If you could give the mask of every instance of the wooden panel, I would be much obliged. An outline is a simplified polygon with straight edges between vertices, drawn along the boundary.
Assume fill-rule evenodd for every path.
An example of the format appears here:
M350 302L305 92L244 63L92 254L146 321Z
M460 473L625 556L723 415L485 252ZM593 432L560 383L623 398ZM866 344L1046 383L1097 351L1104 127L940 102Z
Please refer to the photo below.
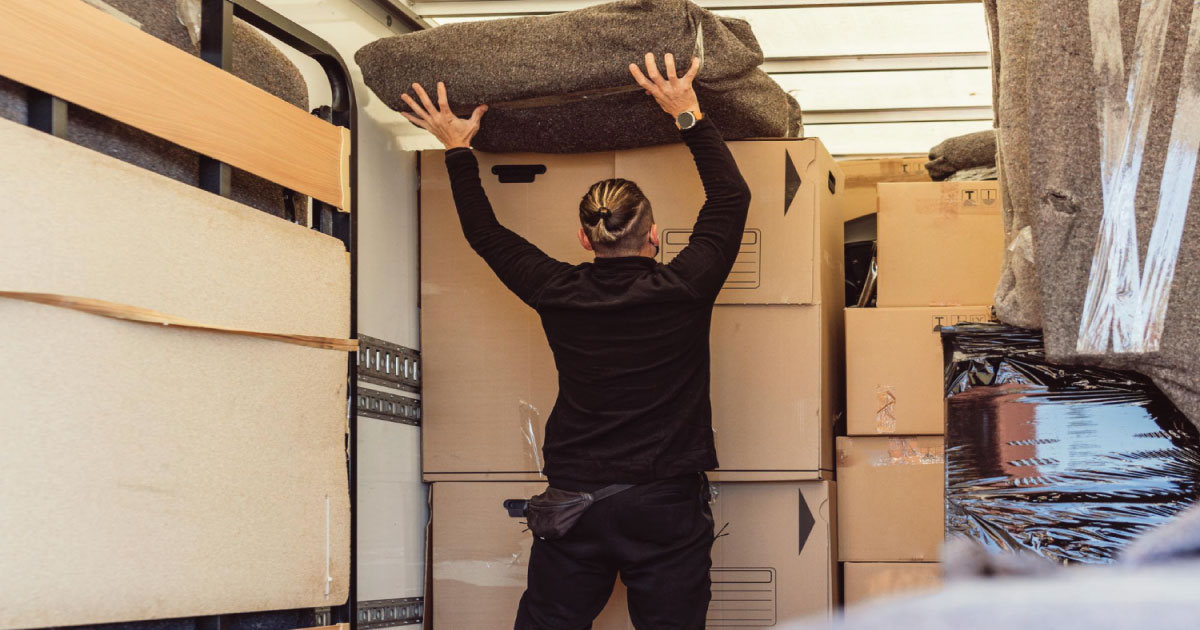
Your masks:
M5 0L0 3L0 75L31 86L344 209L348 209L348 131L321 120L195 57L78 0Z
M0 629L77 625L234 612L339 605L348 591L349 505L345 459L346 353L267 340L127 322L33 303L0 299L0 444L5 445L0 488L0 555L7 570L0 577ZM5 191L5 226L0 232L0 289L81 295L155 309L219 325L337 337L349 335L349 273L343 245L332 238L9 121L0 121L0 190Z

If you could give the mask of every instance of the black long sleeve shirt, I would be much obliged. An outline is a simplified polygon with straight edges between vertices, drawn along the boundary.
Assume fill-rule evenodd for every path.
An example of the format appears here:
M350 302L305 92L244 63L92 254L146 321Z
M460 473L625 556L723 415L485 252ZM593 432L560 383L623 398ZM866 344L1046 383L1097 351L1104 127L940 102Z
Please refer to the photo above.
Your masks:
M751 194L719 132L707 118L681 134L695 160L706 196L688 246L666 265L647 257L596 258L594 262L574 266L555 260L498 222L480 181L477 160L469 149L451 149L445 157L457 210L468 242L507 287L539 314L559 372L559 395L547 422L544 445L545 473L553 482L638 483L717 468L711 425L709 336L712 308L738 254Z

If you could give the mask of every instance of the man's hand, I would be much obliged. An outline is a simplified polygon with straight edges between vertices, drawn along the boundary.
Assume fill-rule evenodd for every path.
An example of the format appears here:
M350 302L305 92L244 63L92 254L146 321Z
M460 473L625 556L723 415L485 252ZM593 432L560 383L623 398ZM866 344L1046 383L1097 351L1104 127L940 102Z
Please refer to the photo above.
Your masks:
M667 78L663 77L660 73L653 53L646 53L645 62L649 78L643 73L637 64L630 64L630 70L635 80L649 95L653 96L662 109L673 117L688 111L699 113L700 109L697 97L692 87L692 83L700 68L699 57L693 57L691 66L683 77L677 77L675 58L670 52L664 56Z
M421 101L420 105L405 93L400 97L415 113L400 112L404 117L414 124L430 132L440 140L447 150L462 147L469 148L472 139L480 129L480 120L488 108L485 104L476 108L469 119L459 118L453 114L450 108L444 83L438 82L437 87L439 107L435 108L428 95L420 84L414 83L412 87Z

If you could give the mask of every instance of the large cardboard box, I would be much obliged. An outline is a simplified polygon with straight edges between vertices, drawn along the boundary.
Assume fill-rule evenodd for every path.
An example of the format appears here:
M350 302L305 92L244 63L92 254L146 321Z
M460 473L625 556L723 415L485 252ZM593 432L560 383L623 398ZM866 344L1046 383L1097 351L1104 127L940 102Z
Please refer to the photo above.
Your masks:
M889 183L879 184L878 245L878 284L877 305L881 307L913 306L990 305L1000 277L1004 248L1004 237L999 188L996 181L979 182Z
M754 193L743 251L715 311L712 332L714 426L724 479L815 479L833 466L830 426L840 409L842 276L841 223L834 192L840 190L840 171L816 139L731 142L731 149ZM536 313L510 294L464 240L454 207L441 152L425 152L422 157L422 277L423 449L426 480L537 479L542 466L540 450L544 424L558 393L553 359ZM687 147L679 145L611 153L564 155L479 155L484 186L501 222L560 260L576 263L591 259L577 241L579 199L593 182L621 175L639 182L652 204L663 240L662 257L666 262L684 245L704 196ZM501 183L498 175L539 171L531 183Z
M911 157L845 160L838 161L845 178L845 192L841 203L845 222L877 211L877 185L881 183L898 182L930 182L931 178L925 168L928 158L924 156Z
M846 348L847 430L848 435L940 435L944 433L944 416L943 353L939 328L965 322L981 322L990 320L990 306L966 306L962 307L850 308L845 311Z
M839 559L845 562L922 562L938 560L944 536L944 441L942 437L841 437L837 438L839 524Z
M918 593L937 589L942 581L940 564L931 562L919 563L869 563L847 562L842 565L844 584L844 604L848 608L872 599Z
M712 510L717 529L725 528L713 546L713 599L708 612L708 628L782 626L811 615L828 615L837 600L835 517L835 484L827 481L805 482L715 483ZM511 627L524 588L532 538L517 518L510 517L502 507L504 500L526 498L546 488L544 484L527 482L437 482L432 485L432 624L439 630L470 630ZM619 581L611 599L593 627L597 630L632 630Z

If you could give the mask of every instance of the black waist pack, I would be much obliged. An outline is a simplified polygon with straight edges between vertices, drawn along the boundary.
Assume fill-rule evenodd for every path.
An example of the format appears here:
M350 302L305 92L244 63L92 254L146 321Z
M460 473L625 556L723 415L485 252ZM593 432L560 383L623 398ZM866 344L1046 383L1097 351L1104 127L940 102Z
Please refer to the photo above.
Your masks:
M633 487L633 484L614 484L602 488L594 492L571 491L550 487L542 493L531 497L526 504L524 513L528 527L536 537L545 540L556 540L564 537L591 505Z

